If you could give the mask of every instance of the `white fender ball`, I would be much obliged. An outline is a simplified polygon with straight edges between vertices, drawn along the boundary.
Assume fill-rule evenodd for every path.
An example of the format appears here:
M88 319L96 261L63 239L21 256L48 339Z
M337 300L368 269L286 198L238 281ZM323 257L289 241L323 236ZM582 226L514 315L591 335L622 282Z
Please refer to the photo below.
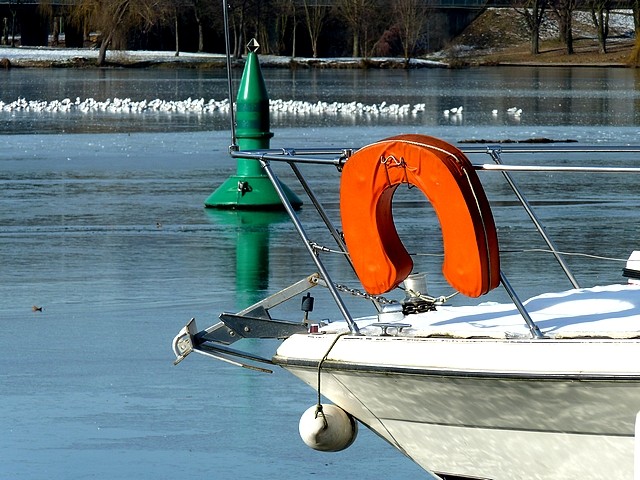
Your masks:
M306 445L313 449L328 452L335 452L343 450L350 446L354 441L357 435L358 427L357 421L349 414L336 405L329 404L327 405L322 405L320 410L317 404L306 410L302 416L299 423L299 432L302 439Z

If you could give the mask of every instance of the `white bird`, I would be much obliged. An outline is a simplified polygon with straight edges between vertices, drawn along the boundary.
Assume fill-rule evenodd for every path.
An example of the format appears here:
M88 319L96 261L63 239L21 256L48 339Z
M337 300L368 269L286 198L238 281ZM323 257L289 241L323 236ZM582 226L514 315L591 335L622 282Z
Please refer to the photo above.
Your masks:
M495 116L497 116L498 112L498 110L497 109L493 109L492 111L492 115Z
M217 112L229 112L230 106L228 99L217 101L213 99L207 101L203 98L195 99L190 97L185 100L167 100L155 99L135 101L130 98L111 98L104 101L98 101L93 98L82 99L76 96L75 101L69 98L49 101L39 100L26 101L23 97L9 103L0 101L0 111L25 111L70 112L76 111L81 113L102 112L132 114L139 114L143 115L148 112L157 112L189 114L209 114ZM326 102L318 101L313 103L304 101L275 99L270 101L270 111L286 114L303 115L325 114L355 116L361 115L390 116L400 117L410 114L415 115L425 111L426 103L410 104L389 104L385 102L369 105L354 101L348 102ZM458 107L442 111L447 118L452 114L459 120L463 107Z

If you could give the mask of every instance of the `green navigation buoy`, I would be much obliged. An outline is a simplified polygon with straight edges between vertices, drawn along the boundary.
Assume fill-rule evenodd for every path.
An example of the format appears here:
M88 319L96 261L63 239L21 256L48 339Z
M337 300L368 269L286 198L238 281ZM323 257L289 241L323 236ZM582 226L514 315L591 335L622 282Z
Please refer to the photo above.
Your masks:
M256 51L260 47L256 40L252 39L248 46L249 51L241 80L236 102L236 136L240 150L264 150L270 148L270 138L274 135L270 130L269 107L269 98ZM239 158L237 162L236 175L230 177L205 200L205 207L233 209L254 209L258 210L283 209L282 203L267 175L263 170L258 160ZM286 185L280 184L294 209L299 209L303 203Z

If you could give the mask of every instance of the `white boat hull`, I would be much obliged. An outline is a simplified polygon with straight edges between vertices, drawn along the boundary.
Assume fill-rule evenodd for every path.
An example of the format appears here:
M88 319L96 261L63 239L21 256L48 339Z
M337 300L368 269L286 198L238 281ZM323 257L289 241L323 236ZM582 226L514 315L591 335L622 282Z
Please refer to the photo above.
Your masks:
M526 341L344 336L331 348L335 335L294 335L281 346L274 360L313 387L317 388L317 363L329 351L322 367L320 390L323 395L353 415L428 471L492 479L634 479L635 418L640 408L640 342L636 340L542 340Z
M431 472L493 480L541 479L584 480L593 479L640 480L640 446L637 419L640 408L640 252L633 253L622 272L630 284L580 287L563 257L572 253L557 250L508 171L572 171L610 173L640 173L638 167L565 166L503 165L502 148L482 147L493 163L473 166L458 148L427 136L409 135L382 140L356 151L301 151L297 161L332 165L342 172L340 182L340 230L297 168L293 170L337 245L340 256L348 260L365 291L334 283L319 254L337 251L310 239L269 162L294 163L295 150L235 153L240 158L259 160L284 205L318 271L235 314L223 313L218 323L198 333L191 321L172 342L177 363L193 350L242 367L265 371L251 362L282 365ZM476 169L500 171L573 286L572 290L543 293L522 302L501 266L496 225ZM417 186L427 196L439 220L443 249L442 274L454 291L476 298L501 284L511 301L499 304L489 299L477 305L454 305L454 295L431 297L425 280L394 229L392 198L398 185ZM303 321L283 320L269 311L315 286L326 287L341 315L329 322L312 317L313 298L307 292L302 301ZM243 338L286 338L271 361L226 347ZM346 307L345 295L372 300L372 315L355 319ZM312 428L304 431L311 438L329 430L315 408ZM403 282L404 298L399 300L378 295L391 293ZM535 264L521 279L539 275L543 264ZM526 250L516 249L515 254L541 250L526 238ZM636 149L621 148L607 153L637 153ZM537 151L558 154L557 147ZM530 152L517 147L513 153ZM616 258L597 256L602 261Z

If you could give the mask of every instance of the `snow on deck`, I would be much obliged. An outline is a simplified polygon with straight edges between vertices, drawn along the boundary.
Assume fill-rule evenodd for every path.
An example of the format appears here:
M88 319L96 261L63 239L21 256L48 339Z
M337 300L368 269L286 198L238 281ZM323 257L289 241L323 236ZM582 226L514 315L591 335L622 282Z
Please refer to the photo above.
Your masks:
M529 314L545 335L554 338L600 337L621 338L640 337L640 285L621 284L599 287L576 289L558 293L548 293L531 298L524 303ZM473 306L441 306L435 311L405 316L401 315L390 322L386 318L382 320L375 316L363 318L357 321L362 333L369 335L379 335L382 331L380 326L371 325L379 322L412 325L401 329L390 327L387 333L405 336L440 336L464 338L530 338L529 329L521 315L513 304L488 302ZM336 322L321 328L322 332L333 333L347 330L346 322Z

